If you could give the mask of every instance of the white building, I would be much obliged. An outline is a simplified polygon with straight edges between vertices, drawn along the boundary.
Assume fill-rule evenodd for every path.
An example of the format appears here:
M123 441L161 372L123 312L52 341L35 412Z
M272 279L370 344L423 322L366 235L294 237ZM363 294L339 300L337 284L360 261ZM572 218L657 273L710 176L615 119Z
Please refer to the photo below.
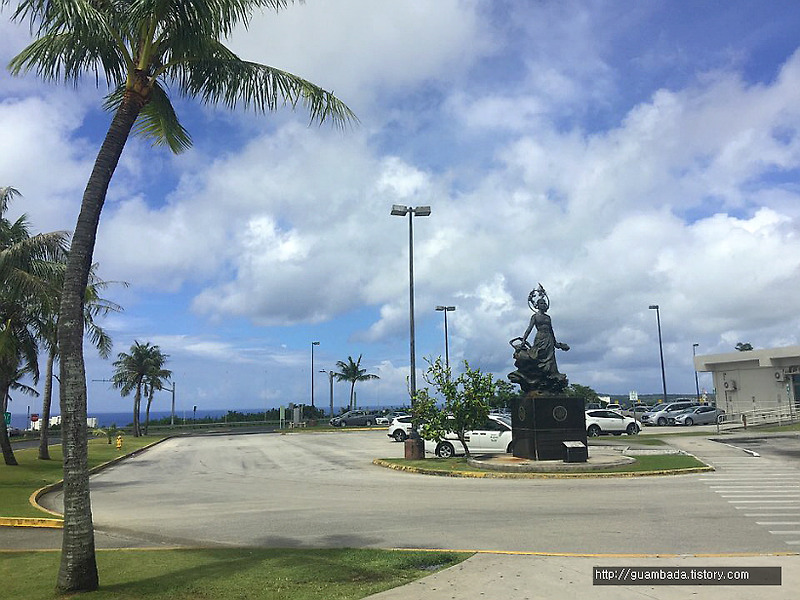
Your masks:
M788 414L800 414L800 346L744 351L695 357L695 370L712 373L718 406L730 414L770 411L778 411Z
M49 427L57 426L61 424L61 415L51 416L49 420ZM87 425L90 429L94 429L98 427L98 418L94 417L87 417ZM42 421L40 419L35 422L30 422L30 429L34 431L38 431L41 429L41 425Z

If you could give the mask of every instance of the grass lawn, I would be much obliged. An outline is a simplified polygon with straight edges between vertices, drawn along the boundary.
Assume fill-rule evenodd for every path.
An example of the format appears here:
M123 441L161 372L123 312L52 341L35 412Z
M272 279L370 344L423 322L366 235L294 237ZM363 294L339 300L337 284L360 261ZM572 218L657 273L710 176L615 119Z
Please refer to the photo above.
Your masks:
M654 471L689 469L708 466L690 455L676 454L665 454L663 455L647 455L635 456L635 463L602 469L571 469L569 473L632 473ZM490 473L497 473L495 471L474 466L468 464L464 456L445 459L432 458L422 460L390 459L380 459L386 462L403 466L408 466L423 469L429 472L436 471L445 474L473 472ZM515 476L526 476L521 473ZM531 472L531 476L538 475Z
M305 550L287 549L243 549L132 550L106 550L97 552L101 590L81 597L90 600L318 600L357 599L416 580L437 570L457 564L469 557L469 553L402 551L358 549ZM0 579L3 583L3 597L31 600L52 600L59 597L54 592L60 557L59 552L0 552Z
M51 514L35 509L29 502L29 498L32 493L43 486L58 482L63 478L62 465L62 450L60 444L49 448L51 461L38 460L38 448L15 449L14 453L19 466L8 466L0 461L0 517L39 517L52 518ZM94 467L118 457L122 453L128 453L161 439L160 436L144 436L137 438L126 436L123 443L123 451L118 451L113 443L109 445L106 437L91 439L89 443L89 468Z

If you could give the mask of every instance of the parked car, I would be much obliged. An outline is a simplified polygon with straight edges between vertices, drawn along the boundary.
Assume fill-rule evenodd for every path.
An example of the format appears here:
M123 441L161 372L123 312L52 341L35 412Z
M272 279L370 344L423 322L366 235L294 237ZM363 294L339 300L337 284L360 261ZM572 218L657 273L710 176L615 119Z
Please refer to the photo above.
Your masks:
M692 425L711 424L719 422L721 416L725 411L714 406L708 405L702 405L688 408L676 415L671 420L676 425L685 425L690 426Z
M376 418L374 414L363 410L351 410L333 418L328 422L333 426L337 427L358 426L371 426L376 423Z
M486 453L512 453L512 428L510 419L496 415L489 415L483 427L465 432L465 440L471 453L481 454ZM455 433L447 433L442 441L425 440L425 452L444 458L465 454L465 449Z
M645 425L655 425L664 426L668 424L670 418L673 418L680 412L697 404L691 401L678 401L670 403L664 403L657 405L649 412L642 415L641 422Z
M604 409L587 410L585 417L588 437L594 437L605 434L621 435L623 433L630 435L638 434L641 430L641 424L637 421L630 417L625 416L616 411Z
M384 415L376 416L376 421L375 421L377 425L390 425L393 419L399 417L404 416L408 416L408 411L391 411Z
M9 437L12 437L19 436L23 435L23 431L20 428L8 426L7 430Z
M397 417L392 420L389 426L387 435L396 441L403 442L410 434L412 427L412 418L409 414L405 416Z
M618 403L609 403L604 407L608 410L621 410L621 405Z

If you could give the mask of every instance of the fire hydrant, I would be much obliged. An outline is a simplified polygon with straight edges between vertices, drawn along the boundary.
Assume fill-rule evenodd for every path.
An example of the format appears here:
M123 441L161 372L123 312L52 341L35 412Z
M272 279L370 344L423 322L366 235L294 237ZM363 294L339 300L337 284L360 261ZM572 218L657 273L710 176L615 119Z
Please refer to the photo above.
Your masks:
M116 448L117 450L121 450L122 448L123 438L121 434L119 434L116 439Z

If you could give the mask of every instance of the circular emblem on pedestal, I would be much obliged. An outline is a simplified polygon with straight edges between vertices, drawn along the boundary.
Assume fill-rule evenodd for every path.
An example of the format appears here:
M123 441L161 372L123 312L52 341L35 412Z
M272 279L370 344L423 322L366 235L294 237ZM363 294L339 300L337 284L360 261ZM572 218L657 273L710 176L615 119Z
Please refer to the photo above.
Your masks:
M526 411L524 405L520 404L518 408L518 417L520 421L520 422L524 423L526 419Z
M568 415L568 411L563 405L558 405L553 408L552 414L554 419L558 422L562 422L566 420Z

